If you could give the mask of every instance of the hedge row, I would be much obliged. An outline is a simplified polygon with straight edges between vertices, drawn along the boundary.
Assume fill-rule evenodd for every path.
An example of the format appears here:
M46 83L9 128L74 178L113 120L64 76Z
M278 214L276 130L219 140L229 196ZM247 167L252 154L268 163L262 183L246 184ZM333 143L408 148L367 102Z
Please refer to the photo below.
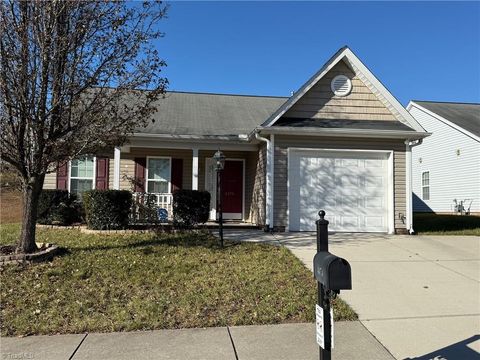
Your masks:
M48 224L69 225L73 223L85 221L89 229L103 230L126 229L132 219L140 216L142 222L154 224L160 222L160 214L154 202L155 197L145 193L141 206L133 203L132 194L126 190L92 190L84 192L82 196L83 204L77 198L75 194L71 194L66 190L43 190L40 196L37 219L40 224ZM210 208L210 193L206 191L180 190L173 193L173 223L178 228L191 228L208 221ZM135 216L131 217L134 212Z
M132 196L130 192L126 190L92 190L84 192L83 196L83 200L86 216L86 221L88 228L97 230L116 229L124 229L128 226L132 203Z
M210 193L206 191L186 190L178 190L173 195L173 222L176 227L185 228L190 228L208 221L210 208Z
M37 211L37 222L41 224L68 225L79 222L82 222L84 215L82 204L77 198L75 194L71 194L66 190L43 190L40 195Z

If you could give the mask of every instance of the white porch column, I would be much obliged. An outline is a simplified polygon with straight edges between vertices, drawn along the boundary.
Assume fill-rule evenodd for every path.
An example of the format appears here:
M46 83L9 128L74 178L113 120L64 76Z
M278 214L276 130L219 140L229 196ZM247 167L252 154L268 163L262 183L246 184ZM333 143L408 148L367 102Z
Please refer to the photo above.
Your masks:
M198 148L193 148L192 151L192 190L198 190L198 177L199 171L198 166L199 168L198 156L198 152L199 152Z
M118 190L120 189L120 164L121 152L120 147L115 147L114 152L114 172L113 185L113 189Z

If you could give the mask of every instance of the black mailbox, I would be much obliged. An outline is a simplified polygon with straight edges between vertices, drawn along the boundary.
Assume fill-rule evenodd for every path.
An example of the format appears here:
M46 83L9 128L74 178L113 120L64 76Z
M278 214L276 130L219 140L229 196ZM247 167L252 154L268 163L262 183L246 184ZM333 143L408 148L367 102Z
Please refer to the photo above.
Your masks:
M317 281L324 285L325 288L331 290L348 290L352 289L351 276L351 268L349 263L344 259L336 256L327 251L317 252L314 258L314 275Z

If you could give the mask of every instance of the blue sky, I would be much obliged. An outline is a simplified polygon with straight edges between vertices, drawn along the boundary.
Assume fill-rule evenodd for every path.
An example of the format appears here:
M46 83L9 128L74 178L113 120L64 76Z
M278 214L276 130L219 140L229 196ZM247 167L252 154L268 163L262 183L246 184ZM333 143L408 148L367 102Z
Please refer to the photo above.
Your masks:
M331 57L341 46L348 45L393 94L405 105L412 99L440 101L480 102L480 2L295 2L170 2L169 17L158 24L167 35L155 44L168 65L164 72L170 82L169 90L284 96L297 89Z

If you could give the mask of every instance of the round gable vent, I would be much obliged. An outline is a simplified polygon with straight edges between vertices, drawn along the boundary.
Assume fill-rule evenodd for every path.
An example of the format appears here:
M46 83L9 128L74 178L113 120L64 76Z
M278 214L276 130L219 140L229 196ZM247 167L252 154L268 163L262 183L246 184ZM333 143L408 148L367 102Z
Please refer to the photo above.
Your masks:
M338 96L345 96L347 95L351 92L352 86L351 80L346 76L344 75L336 75L331 82L331 89L334 94Z

